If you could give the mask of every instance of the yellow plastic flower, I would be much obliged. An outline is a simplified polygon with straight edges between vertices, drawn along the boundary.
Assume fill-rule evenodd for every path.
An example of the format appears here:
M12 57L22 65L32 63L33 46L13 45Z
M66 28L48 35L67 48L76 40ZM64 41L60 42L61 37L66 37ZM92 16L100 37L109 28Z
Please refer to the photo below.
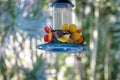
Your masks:
M64 31L68 31L69 29L69 25L67 24L63 24L62 29Z
M79 39L80 35L79 33L75 32L74 31L71 35L71 38L74 42Z
M77 26L74 24L70 24L69 27L69 31L71 32L75 32L77 30Z
M76 43L83 43L84 41L83 35L82 37L81 35L77 41L76 39Z
M82 43L83 41L83 37L79 34L83 31L81 29L77 29L77 26L74 24L69 24L71 25L65 24L62 26L62 31L69 31L71 34L69 40L67 37L66 39L64 38L61 40L65 42L76 43Z

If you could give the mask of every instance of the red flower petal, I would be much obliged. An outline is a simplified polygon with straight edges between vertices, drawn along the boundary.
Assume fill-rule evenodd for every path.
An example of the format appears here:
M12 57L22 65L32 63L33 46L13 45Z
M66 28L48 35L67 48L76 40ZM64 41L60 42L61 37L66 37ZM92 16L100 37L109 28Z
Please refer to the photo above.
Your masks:
M77 33L81 33L82 31L82 29L80 29L76 30Z
M51 28L47 26L43 29L48 33L51 32Z
M76 43L83 43L84 41L83 36L79 36L81 37L77 40L76 39Z
M51 32L52 28L51 26L46 26L44 29L46 30L44 31L48 33Z
M44 37L44 41L47 42L48 42L48 35L45 35Z

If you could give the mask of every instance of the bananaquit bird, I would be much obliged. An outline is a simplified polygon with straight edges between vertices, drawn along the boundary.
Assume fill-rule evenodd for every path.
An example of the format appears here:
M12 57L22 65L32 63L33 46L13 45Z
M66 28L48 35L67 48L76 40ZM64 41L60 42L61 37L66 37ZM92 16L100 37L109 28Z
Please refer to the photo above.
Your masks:
M54 35L57 39L58 41L63 42L67 42L69 39L71 33L68 31L56 30L52 30L52 31Z

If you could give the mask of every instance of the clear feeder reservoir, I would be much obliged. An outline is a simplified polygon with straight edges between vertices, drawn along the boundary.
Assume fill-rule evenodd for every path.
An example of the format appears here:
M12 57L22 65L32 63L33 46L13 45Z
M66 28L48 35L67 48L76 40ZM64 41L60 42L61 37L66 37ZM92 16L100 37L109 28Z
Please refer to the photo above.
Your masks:
M54 8L53 11L53 29L56 29L54 30L59 29L60 29L63 24L71 24L72 22L72 8Z
M57 30L55 29L61 29L61 26L64 24L71 24L72 22L72 10L74 9L71 9L75 6L68 0L56 0L51 6L53 9L53 29Z

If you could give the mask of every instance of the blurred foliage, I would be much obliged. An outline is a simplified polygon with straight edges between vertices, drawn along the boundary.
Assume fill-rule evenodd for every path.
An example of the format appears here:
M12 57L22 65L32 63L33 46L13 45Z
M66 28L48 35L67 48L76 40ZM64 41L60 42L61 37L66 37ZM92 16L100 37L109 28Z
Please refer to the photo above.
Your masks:
M109 59L109 63L110 77L111 80L115 80L117 79L119 80L120 78L118 77L120 72L119 71L119 59L116 59L116 55L119 55L120 43L119 44L120 39L119 30L120 26L119 21L120 17L120 1L118 0L99 0L99 4L97 4L94 2L98 0L92 1L77 0L76 3L77 6L75 10L76 14L76 16L80 16L79 17L80 22L82 19L82 27L84 31L83 32L83 36L84 34L86 38L85 38L87 43L90 43L90 30L94 28L95 20L95 8L96 6L99 10L99 19L97 25L99 26L97 26L99 38L98 41L97 60L95 80L106 80L104 75L105 59L107 51L107 46L106 46L109 41L108 41L107 37L111 38L110 39L111 44L109 50L109 56L108 54ZM85 62L86 68L90 69L87 67L91 65L88 65L90 62L91 56L89 54L85 55L87 56L89 60L88 64L86 63ZM87 14L85 14L86 9L89 9L90 7L90 12ZM88 75L90 75L89 72Z
M52 54L47 52L39 51L36 50L35 47L37 44L42 43L42 38L44 34L43 29L47 22L47 19L51 19L51 12L48 11L48 4L54 0L0 0L0 80L90 80L90 73L91 55L92 57L91 51L83 52L83 54L81 54L81 62L75 60L73 55L71 54ZM83 30L83 34L86 40L85 40L87 44L91 44L91 31L95 28L96 24L97 24L98 36L98 41L96 66L96 71L95 80L107 80L105 75L105 65L106 65L105 61L106 57L109 57L108 62L109 74L110 80L120 80L120 49L120 1L118 0L75 0L76 4L75 11L76 16L81 25L79 25ZM97 7L99 10L98 22L96 23L96 20L95 11ZM109 47L107 46L109 41L110 41L110 45ZM98 1L99 4L98 4L94 1Z
M0 74L1 80L19 80L23 79L28 80L44 80L46 79L45 68L45 63L44 63L42 55L37 52L35 48L36 44L42 40L41 37L43 35L42 30L43 26L45 26L46 20L48 17L49 16L48 13L47 9L49 1L37 0L1 0L0 3L0 43ZM26 60L24 59L28 59L28 61ZM29 46L26 46L27 45Z

